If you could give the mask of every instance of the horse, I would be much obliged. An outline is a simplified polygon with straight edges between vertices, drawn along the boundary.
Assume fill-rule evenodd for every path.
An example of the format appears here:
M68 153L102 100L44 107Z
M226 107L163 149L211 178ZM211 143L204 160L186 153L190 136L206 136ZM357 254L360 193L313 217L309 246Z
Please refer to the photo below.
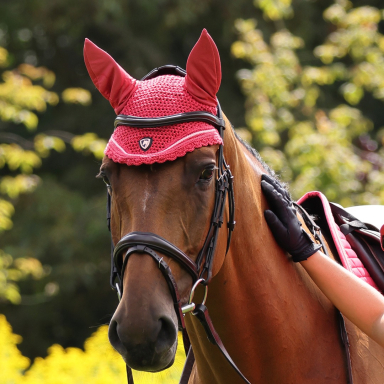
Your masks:
M236 227L227 250L229 232L226 227L231 220L231 201L227 198L223 210L223 230L217 231L217 243L210 273L202 278L209 281L209 291L205 299L207 286L198 283L185 264L161 248L126 248L115 256L124 270L121 283L122 297L109 325L109 340L130 368L143 371L157 372L172 366L177 345L178 323L184 320L195 358L188 384L239 383L245 382L228 363L218 348L208 340L198 319L190 314L180 317L168 280L164 278L164 262L169 267L178 291L178 301L183 305L188 304L193 285L195 303L204 301L216 330L232 359L251 384L349 383L346 355L338 328L337 310L315 285L300 265L292 262L277 244L264 219L264 210L269 208L260 188L261 174L266 173L276 177L255 150L238 137L227 117L222 114L225 129L222 133L222 143L217 139L187 147L175 155L173 151L176 147L171 132L168 147L149 153L154 144L147 132L166 134L172 125L147 130L144 139L134 139L138 151L130 155L118 140L118 134L125 135L125 129L135 136L137 128L117 124L117 129L110 140L98 175L107 183L110 199L110 224L113 243L116 247L127 234L150 234L196 262L211 230L212 213L215 209L217 180L221 177L219 161L223 155L234 177L233 189L236 203ZM87 68L95 85L119 115L129 103L147 103L150 97L134 98L143 86L150 92L153 85L149 80L137 81L125 72L110 56L87 40L84 51ZM210 111L218 106L216 96L221 80L220 58L216 46L205 29L188 58L183 87L173 96L177 99L185 91ZM384 350L346 319L352 365L353 384L382 384L384 377ZM144 111L134 119L158 117L159 111ZM175 102L162 94L160 89L158 98L167 106ZM157 78L164 86L172 76L164 75ZM198 131L186 136L200 137ZM173 153L161 158L166 151ZM188 122L192 128L196 122Z

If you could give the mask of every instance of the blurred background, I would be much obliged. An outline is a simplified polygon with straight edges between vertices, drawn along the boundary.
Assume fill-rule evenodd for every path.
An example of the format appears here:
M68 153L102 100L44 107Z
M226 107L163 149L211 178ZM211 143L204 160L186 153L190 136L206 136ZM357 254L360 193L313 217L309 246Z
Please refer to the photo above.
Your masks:
M85 340L103 324L107 324L117 304L116 294L109 288L109 237L105 217L105 188L102 181L95 179L103 154L104 147L113 130L114 113L108 102L98 93L87 74L82 54L85 36L108 52L134 77L140 78L155 67L169 63L185 67L186 60L202 29L206 28L217 44L221 57L223 80L218 96L224 111L240 135L257 149L268 164L289 184L292 195L296 199L309 190L321 190L330 200L345 205L384 204L384 8L381 0L353 1L337 0L106 0L1 0L0 8L0 311L8 321L0 331L0 342L11 335L8 322L23 341L17 345L23 356L33 360L36 356L46 357L51 344L82 348ZM29 363L20 363L16 370L20 376Z

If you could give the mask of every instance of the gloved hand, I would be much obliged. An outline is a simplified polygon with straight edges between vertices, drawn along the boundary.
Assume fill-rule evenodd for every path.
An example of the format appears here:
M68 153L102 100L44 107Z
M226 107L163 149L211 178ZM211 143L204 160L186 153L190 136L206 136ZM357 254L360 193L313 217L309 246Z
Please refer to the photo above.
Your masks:
M292 203L292 201L287 191L280 186L276 180L265 174L262 175L261 187L268 202L271 210L265 210L264 215L267 222L277 242L281 248L291 254L294 262L299 262L305 260L321 248L321 244L316 244L304 230L301 226L301 224L296 215L296 211Z

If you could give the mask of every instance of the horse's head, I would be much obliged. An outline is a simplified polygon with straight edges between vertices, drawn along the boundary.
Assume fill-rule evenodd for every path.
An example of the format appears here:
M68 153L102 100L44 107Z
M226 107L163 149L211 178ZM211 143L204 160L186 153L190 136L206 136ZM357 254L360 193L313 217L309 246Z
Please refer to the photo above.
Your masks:
M115 252L116 272L123 280L120 286L122 298L110 324L109 336L111 343L130 367L140 370L155 371L161 370L171 365L176 351L178 323L183 323L179 302L185 305L193 283L197 280L206 259L210 243L214 242L215 230L210 224L215 205L215 193L218 176L223 176L222 141L221 115L215 120L218 108L216 96L221 80L220 60L216 46L205 30L188 57L186 76L178 67L174 69L164 68L141 81L134 80L106 53L87 40L85 46L85 61L94 84L109 101L117 113L116 128L107 146L100 174L109 186L111 204L111 229ZM190 113L179 120L160 120L162 116Z
M203 245L208 230L214 197L214 173L217 145L197 149L174 161L161 164L130 166L116 163L107 158L102 162L101 173L107 177L112 189L111 227L114 245L118 243L124 235L134 232L153 233L175 245L194 261ZM123 357L129 366L136 369L154 371L163 369L171 364L176 350L178 321L170 289L162 273L156 260L146 253L133 253L129 257L124 273L123 292L122 299L110 323L109 337L112 345ZM186 303L192 282L192 277L182 266L163 252L155 251L170 266L182 303Z

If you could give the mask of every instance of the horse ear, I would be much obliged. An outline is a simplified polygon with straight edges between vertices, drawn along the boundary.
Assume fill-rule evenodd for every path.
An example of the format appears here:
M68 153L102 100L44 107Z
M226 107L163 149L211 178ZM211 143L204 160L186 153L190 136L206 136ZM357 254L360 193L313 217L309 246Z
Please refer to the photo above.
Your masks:
M84 59L89 74L95 86L106 99L108 99L117 114L119 114L130 97L136 89L137 80L132 77L119 65L115 61L111 56L93 43L89 39L85 39L84 50Z
M188 58L186 68L187 73L185 82L186 88L193 98L202 103L212 106L216 106L217 104L216 95L219 89L221 81L221 68L219 52L213 40L206 30L204 28L199 39L193 48Z

